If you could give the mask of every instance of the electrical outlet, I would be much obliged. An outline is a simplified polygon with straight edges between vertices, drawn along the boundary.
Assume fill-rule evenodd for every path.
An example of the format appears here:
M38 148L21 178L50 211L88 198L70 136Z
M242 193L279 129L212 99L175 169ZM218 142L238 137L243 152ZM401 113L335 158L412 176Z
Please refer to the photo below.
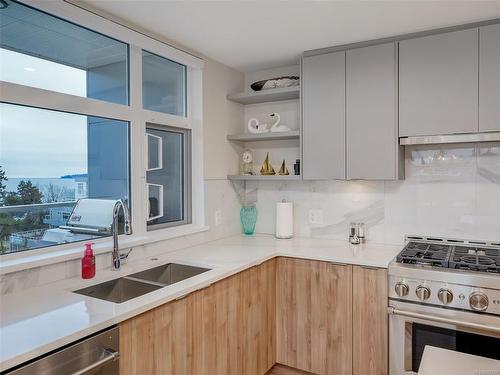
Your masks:
M219 208L217 211L216 209L214 216L215 226L217 226L221 225L222 221L222 212Z
M312 225L323 225L324 223L323 214L323 210L321 209L312 209L310 210L309 211L309 224Z

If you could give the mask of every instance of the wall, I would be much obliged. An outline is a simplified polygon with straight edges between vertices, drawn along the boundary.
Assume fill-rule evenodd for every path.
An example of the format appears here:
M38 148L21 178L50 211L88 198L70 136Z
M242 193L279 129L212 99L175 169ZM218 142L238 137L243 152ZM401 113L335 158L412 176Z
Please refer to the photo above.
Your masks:
M237 174L239 167L238 157L241 150L237 145L226 141L226 135L240 132L243 120L243 105L226 100L226 94L243 91L244 74L211 60L206 60L203 75L203 102L204 136L205 179L226 180L227 174Z
M258 189L258 218L256 231L260 233L274 233L275 203L284 199L293 201L295 213L294 222L296 236L301 236L346 239L348 224L352 221L362 221L367 224L369 240L387 243L403 243L405 234L415 234L500 241L500 143L490 144L468 144L448 146L414 146L406 148L405 162L406 166L406 179L402 181L343 181L261 182ZM323 211L324 225L310 225L308 217L310 209L319 209Z

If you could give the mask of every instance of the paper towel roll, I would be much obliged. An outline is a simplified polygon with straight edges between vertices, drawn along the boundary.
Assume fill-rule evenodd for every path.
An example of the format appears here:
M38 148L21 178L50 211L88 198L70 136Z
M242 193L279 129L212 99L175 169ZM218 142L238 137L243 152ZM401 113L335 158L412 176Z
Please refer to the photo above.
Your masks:
M293 202L278 202L276 205L276 238L282 239L293 238Z

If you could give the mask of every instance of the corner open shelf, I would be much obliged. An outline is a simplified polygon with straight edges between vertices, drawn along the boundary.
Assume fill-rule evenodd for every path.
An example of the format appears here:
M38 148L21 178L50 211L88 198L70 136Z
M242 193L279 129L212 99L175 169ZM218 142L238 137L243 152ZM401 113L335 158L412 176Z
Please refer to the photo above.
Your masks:
M227 176L228 180L239 181L273 181L294 180L298 180L302 179L300 175L268 175L229 175Z
M227 99L241 104L251 104L271 102L289 100L295 99L299 99L300 93L300 86L294 86L285 88L269 89L260 91L239 93L227 95Z
M282 140L299 139L300 135L300 131L290 131L288 132L272 132L256 134L250 133L246 133L230 135L227 136L227 140L232 141L244 142L265 141Z

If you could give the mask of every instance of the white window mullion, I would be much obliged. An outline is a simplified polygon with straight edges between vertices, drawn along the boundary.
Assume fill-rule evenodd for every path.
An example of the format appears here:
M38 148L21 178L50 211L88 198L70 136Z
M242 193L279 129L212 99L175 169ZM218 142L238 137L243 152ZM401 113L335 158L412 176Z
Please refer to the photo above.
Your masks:
M173 127L177 127L186 129L190 129L191 125L188 117L177 116L164 113L147 110L141 108L142 116L144 118L145 122L159 124Z
M146 234L146 226L147 208L144 204L147 196L146 187L147 147L145 132L146 121L142 115L142 49L131 44L129 51L130 83L130 106L132 110L133 116L130 129L131 176L130 177L132 204L132 215L134 234L141 235Z
M128 121L132 116L132 110L129 106L88 98L46 90L14 83L0 81L0 102L5 102L7 103L67 112L90 116L93 116Z
M205 206L204 167L203 128L203 73L201 69L188 68L187 76L188 108L188 113L187 113L189 125L192 130L191 145L191 163L192 167L191 172L191 218L193 224L201 225L205 225Z

